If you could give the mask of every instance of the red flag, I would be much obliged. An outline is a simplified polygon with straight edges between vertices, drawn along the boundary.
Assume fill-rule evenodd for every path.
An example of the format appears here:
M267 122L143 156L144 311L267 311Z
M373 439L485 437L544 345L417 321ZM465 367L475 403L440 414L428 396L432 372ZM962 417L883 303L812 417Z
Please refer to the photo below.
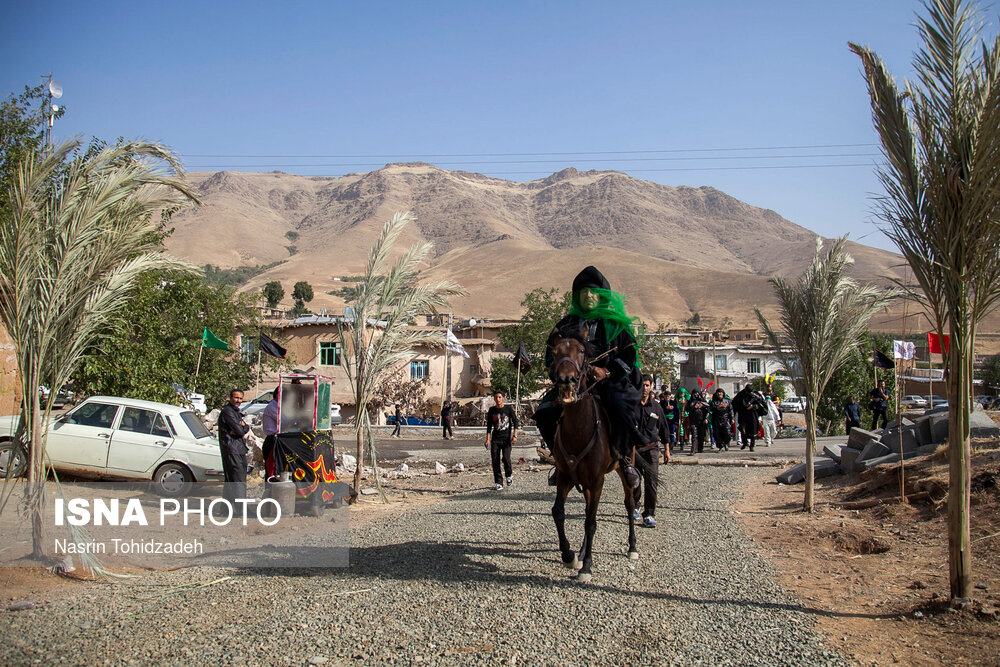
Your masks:
M928 332L927 336L928 342L929 352L933 354L942 354L941 343L941 339L940 335L936 333ZM948 352L950 340L948 335L943 335L944 345L944 353Z

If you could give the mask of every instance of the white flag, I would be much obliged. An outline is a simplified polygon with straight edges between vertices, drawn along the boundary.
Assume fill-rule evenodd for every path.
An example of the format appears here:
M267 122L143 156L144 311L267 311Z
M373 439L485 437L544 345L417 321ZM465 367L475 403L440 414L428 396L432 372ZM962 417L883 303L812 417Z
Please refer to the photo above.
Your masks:
M464 349L463 345L450 329L447 330L446 343L446 348L451 352L459 354L469 359L469 356Z
M894 358L899 359L910 360L914 358L915 352L915 343L907 341L894 340L893 342Z

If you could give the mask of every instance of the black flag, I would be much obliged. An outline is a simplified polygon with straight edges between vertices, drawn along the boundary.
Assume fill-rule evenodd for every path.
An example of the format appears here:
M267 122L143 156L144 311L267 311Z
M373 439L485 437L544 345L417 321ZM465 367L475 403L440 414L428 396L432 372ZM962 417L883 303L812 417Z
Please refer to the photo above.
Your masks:
M517 353L512 361L518 368L521 373L527 372L531 367L531 363L526 350L522 340L521 340Z
M259 349L264 353L276 358L285 359L287 352L287 350L279 345L272 339L260 331L259 338Z
M892 360L882 353L877 349L874 349L874 356L873 363L874 367L884 369L893 369L895 366Z

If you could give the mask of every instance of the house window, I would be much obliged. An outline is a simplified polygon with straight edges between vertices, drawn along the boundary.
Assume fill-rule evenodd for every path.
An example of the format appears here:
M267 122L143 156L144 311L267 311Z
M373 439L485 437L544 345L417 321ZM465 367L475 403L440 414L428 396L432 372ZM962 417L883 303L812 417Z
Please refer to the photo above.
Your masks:
M419 380L427 378L429 374L429 361L425 360L413 360L410 364L410 372L411 380Z
M715 370L727 370L727 359L726 355L715 355Z
M757 358L747 358L747 374L761 374L761 359Z
M479 372L478 367L477 365L473 364L469 366L470 372L470 374L473 375L477 374Z
M341 365L341 351L339 342L319 342L319 366L337 366Z

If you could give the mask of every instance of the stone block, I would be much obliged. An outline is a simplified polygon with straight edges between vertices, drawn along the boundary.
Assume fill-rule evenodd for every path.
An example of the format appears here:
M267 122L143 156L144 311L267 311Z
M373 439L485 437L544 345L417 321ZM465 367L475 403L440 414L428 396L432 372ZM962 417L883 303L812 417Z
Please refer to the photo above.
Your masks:
M920 454L917 450L905 451L902 458L898 452L866 461L863 464L865 470L868 470L877 466L899 462L901 458L904 460L914 458Z
M947 415L949 408L948 406L941 406L939 407L925 410L924 415L932 415L943 414Z
M862 452L858 459L860 461L865 461L887 455L891 453L890 449L885 445L878 441L870 441L862 450Z
M931 444L933 440L931 421L930 417L925 416L914 419L918 444L920 446Z
M841 455L840 464L841 469L844 474L850 474L858 471L858 465L857 463L861 454L860 450L847 447L843 447L840 452Z
M915 451L919 445L916 429L912 427L902 429L902 431L894 431L889 433L882 438L881 443L887 446L891 453L898 453L900 449L900 442L902 442L902 448L904 452L911 451Z
M938 444L947 442L949 433L949 419L947 414L936 413L930 416L931 430L931 441Z
M895 430L899 425L898 421L894 419L886 425L886 430L889 431ZM914 426L914 422L904 416L901 421L904 428Z
M863 450L870 440L878 440L879 436L872 432L859 428L853 428L848 438L847 446L854 449Z
M823 453L831 459L835 461L839 464L841 459L841 451L845 445L825 445L823 449Z
M818 479L840 473L840 467L837 462L829 458L823 457L819 457L813 462L814 478ZM806 471L806 463L801 463L790 468L776 477L777 481L784 484L796 484L804 482Z
M972 438L1000 438L1000 429L990 416L984 412L974 412L970 414L970 429Z

